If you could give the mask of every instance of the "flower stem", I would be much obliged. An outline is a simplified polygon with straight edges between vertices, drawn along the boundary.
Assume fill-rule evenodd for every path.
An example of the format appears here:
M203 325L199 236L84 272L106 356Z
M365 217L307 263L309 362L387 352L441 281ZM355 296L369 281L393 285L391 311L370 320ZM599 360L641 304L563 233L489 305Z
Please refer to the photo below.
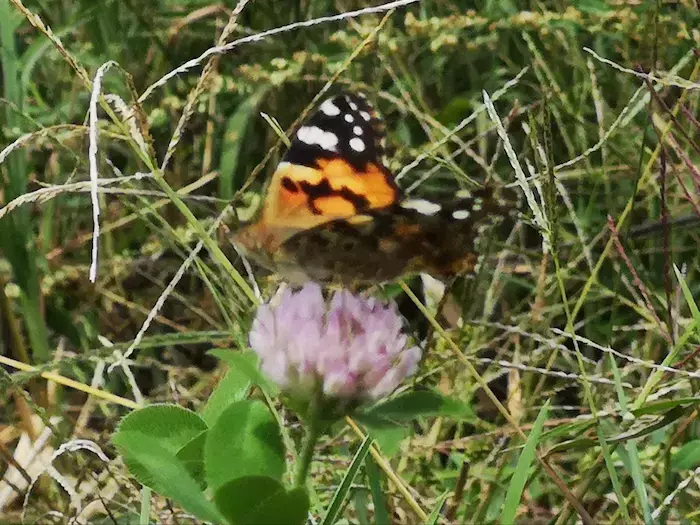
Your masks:
M304 487L310 467L315 445L321 433L321 423L320 419L323 396L322 382L319 381L316 386L310 402L306 417L307 433L306 437L299 460L299 465L295 481L295 487Z

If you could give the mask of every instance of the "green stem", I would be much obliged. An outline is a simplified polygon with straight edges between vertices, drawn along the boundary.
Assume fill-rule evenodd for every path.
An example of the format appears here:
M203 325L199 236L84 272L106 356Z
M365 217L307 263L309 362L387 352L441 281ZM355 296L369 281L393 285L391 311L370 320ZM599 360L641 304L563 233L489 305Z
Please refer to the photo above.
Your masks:
M150 500L152 493L151 489L143 485L141 492L141 505L139 521L139 525L149 525L151 504Z
M307 434L299 459L299 464L295 482L295 487L304 487L310 467L315 445L321 433L321 423L320 419L323 397L322 383L319 381L316 386L308 409L306 418Z

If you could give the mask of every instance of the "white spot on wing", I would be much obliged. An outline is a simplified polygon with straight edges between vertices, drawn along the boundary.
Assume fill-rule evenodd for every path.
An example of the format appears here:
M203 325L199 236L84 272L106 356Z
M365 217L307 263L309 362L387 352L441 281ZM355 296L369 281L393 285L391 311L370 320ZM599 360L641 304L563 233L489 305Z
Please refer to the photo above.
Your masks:
M320 110L327 116L335 116L340 114L340 109L333 103L332 99L328 99L320 106Z
M298 128L297 135L298 140L307 144L311 144L315 142L312 141L312 128L305 126Z
M411 209L416 211L421 214L426 215L433 215L441 210L441 206L438 204L427 200L421 199L407 199L401 203L401 207L405 209Z
M365 121L369 121L370 119L370 114L366 111L361 111L360 114Z
M354 126L353 129L354 134L358 135L362 135L363 133L363 131L361 127L359 126Z
M348 113L346 114L345 114L344 118L346 122L351 123L354 121L354 116Z
M452 213L452 217L457 220L462 220L466 219L470 216L470 212L467 210L456 210Z
M348 102L349 107L354 111L357 111L358 107L356 103L354 103L351 99L346 97Z
M365 150L365 146L364 142L359 138L355 137L351 139L349 143L351 148L356 151L361 152Z
M316 126L302 126L297 133L297 138L302 142L309 145L318 145L323 149L330 151L337 151L338 138L334 133L325 131Z

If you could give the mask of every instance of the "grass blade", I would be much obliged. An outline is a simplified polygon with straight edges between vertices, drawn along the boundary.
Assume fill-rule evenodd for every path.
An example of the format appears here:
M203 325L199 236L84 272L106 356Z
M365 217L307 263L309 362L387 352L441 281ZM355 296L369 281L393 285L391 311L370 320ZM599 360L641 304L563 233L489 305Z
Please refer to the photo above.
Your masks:
M365 461L365 468L372 497L374 508L374 523L377 525L390 525L391 521L387 509L384 492L381 486L381 479L379 471L372 457L367 457Z
M425 525L435 525L438 521L441 514L441 511L450 493L449 489L448 491L443 492L439 498L434 508L428 517Z
M367 436L358 449L343 479L339 485L326 511L326 513L321 524L324 525L329 525L335 522L338 516L350 489L352 483L360 467L364 461L370 449L372 438Z
M618 453L623 462L623 464L632 478L636 493L642 507L645 523L648 523L651 517L647 494L638 453L635 441L629 441L623 444L622 449L618 449ZM628 409L627 400L621 385L621 377L616 362L611 358L610 360L616 384L617 392L621 410L623 416L628 413ZM619 502L621 511L624 505L624 499ZM600 445L604 447L602 440ZM603 434L599 431L601 438Z
M148 525L150 521L151 497L151 488L142 485L141 492L141 506L139 520L139 525Z
M219 178L219 196L225 199L231 199L236 189L241 172L239 164L242 147L246 133L257 106L267 91L266 88L257 91L242 102L227 121L222 147L220 161L221 176Z
M538 443L547 418L550 404L548 400L541 409L538 415L531 431L526 441L525 446L518 460L516 468L508 488L504 504L499 521L501 523L514 523L517 509L524 489L527 481L530 467L536 455L536 448Z
M19 304L26 323L27 334L32 351L33 360L46 363L50 358L45 322L42 313L42 303L37 254L34 244L26 242L35 236L30 210L22 209L16 211L0 223L0 249L11 264L14 276L21 289ZM2 71L4 97L22 111L25 98L19 78L22 65L15 42L15 31L21 24L21 18L13 11L8 0L0 0L0 64ZM0 176L0 186L6 203L26 192L29 171L25 157L21 152L14 152L6 159L7 167L7 178ZM19 125L18 115L11 107L5 107L6 126L12 128Z
M696 325L700 324L700 310L697 305L693 298L692 293L678 267L674 263L674 271L681 287L682 292L690 310Z
M615 494L617 498L619 507L625 523L629 523L631 522L626 502L620 481L616 471L608 443L606 441L601 427L597 425L596 430L598 438L604 458L605 462Z

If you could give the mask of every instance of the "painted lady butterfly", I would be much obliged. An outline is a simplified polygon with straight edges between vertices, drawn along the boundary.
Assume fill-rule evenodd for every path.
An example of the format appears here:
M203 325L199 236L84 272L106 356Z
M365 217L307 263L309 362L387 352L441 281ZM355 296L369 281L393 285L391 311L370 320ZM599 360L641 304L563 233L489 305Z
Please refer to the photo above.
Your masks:
M352 286L387 281L408 273L426 272L438 277L474 272L478 261L475 245L476 237L496 219L506 215L513 209L498 200L490 188L458 193L456 199L449 203L440 203L404 196L381 159L383 152L383 123L363 95L345 93L326 100L296 133L286 154L276 169L267 191L261 216L257 222L242 228L235 234L234 241L252 259L293 283L311 280Z

